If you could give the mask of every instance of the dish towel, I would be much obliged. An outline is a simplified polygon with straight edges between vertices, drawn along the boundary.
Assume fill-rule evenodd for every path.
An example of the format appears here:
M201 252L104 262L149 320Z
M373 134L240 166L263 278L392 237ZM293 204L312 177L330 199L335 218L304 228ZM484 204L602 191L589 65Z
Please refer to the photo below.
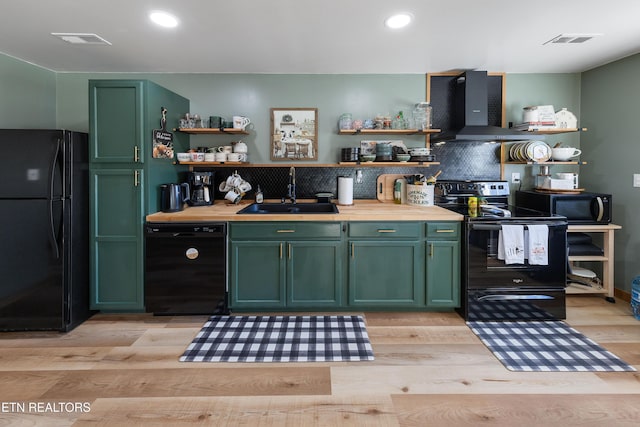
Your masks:
M503 224L499 233L498 240L498 259L504 260L506 264L524 264L525 247L524 244L524 225L507 225Z
M527 246L528 260L530 265L548 265L548 226L537 224L535 225L528 225L528 242Z

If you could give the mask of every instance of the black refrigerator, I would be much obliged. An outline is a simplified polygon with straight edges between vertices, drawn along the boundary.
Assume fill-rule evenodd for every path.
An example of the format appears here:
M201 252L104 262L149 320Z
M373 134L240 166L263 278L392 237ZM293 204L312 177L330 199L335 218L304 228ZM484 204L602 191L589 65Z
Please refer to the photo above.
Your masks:
M0 129L0 150L3 160L0 170L0 331L58 330L67 332L88 318L92 313L89 309L89 220L88 134L61 130L24 130Z

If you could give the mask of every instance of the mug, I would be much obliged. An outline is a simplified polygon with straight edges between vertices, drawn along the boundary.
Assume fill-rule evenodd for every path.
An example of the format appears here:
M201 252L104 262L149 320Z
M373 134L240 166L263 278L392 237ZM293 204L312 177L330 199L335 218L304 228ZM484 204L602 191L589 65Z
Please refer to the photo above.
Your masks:
M242 178L238 175L237 174L233 174L228 177L226 181L227 186L231 187L232 188L238 187L242 182Z
M238 190L242 193L246 193L252 189L251 185L248 182L244 181L238 186Z
M559 147L557 148L552 148L552 159L559 161L566 161L571 158L579 156L581 154L581 150L579 149L568 147Z
M214 153L210 153L206 152L208 153L204 153L204 161L205 161L209 162L216 161L216 156Z
M228 161L236 162L240 161L240 154L238 153L228 153L230 154L226 154Z
M251 123L249 118L242 116L233 116L233 128L245 129L247 125Z
M228 154L219 152L214 154L215 160L215 161L222 162L226 161L227 159L227 155Z
M248 157L247 153L237 153L239 158L238 161L242 162L246 162L248 158Z
M224 197L226 200L230 201L235 204L237 204L241 199L241 195L237 193L233 190L229 191L228 191Z
M204 153L200 152L192 152L191 154L190 152L191 160L191 161L196 162L200 162L204 161Z
M224 118L219 116L210 116L209 122L211 128L219 128L224 127Z
M235 127L233 125L233 121L223 121L223 128L231 128Z
M218 148L217 146L217 151L221 153L225 153L228 154L233 152L232 147L233 146L219 146Z

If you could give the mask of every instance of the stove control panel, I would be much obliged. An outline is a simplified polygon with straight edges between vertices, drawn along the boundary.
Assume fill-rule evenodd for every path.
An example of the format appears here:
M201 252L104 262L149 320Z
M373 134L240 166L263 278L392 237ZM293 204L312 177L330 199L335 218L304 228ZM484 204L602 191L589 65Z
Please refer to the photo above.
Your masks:
M436 194L444 196L452 195L465 196L509 196L509 185L508 181L441 181L436 183Z
M497 181L495 182L481 182L477 183L477 194L484 196L509 196L509 185L507 181Z

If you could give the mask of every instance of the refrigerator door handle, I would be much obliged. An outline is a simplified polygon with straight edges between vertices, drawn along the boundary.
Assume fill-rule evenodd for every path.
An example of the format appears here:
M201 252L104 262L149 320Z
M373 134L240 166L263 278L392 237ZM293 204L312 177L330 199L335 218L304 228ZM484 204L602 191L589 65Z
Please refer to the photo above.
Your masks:
M51 162L50 168L49 179L49 200L52 200L54 195L55 179L56 173L56 169L60 155L60 151L61 141L58 139L56 142L55 152Z
M53 156L50 170L49 183L49 221L50 229L49 240L55 252L56 259L60 259L60 252L58 246L58 237L56 234L53 208L54 210L54 192L56 168L59 160L61 142L58 138L56 142L56 147L54 156Z
M54 215L53 208L54 202L51 198L49 201L49 221L50 229L49 240L51 245L55 252L55 258L58 259L60 258L60 252L58 246L58 238L56 234L55 226L54 221Z

